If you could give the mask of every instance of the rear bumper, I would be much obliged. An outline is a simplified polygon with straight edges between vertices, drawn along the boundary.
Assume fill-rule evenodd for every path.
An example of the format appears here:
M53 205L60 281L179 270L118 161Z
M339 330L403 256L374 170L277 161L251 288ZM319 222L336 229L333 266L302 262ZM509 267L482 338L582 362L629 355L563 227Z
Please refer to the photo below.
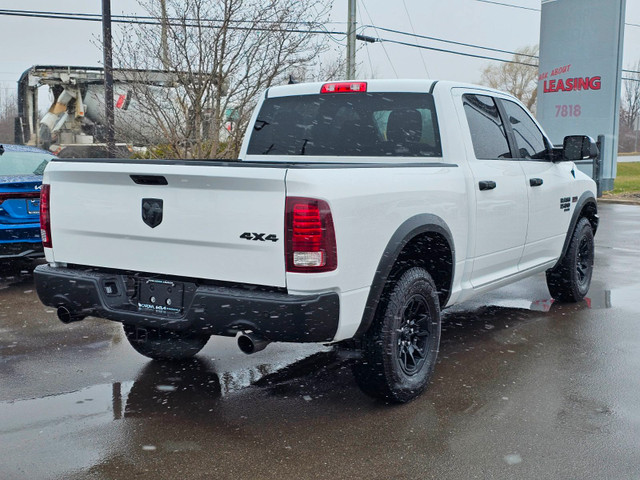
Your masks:
M34 242L4 242L0 241L0 260L28 259L43 258L44 254L42 243L39 240Z
M127 289L127 279L132 279L131 274L103 272L83 269L55 268L49 265L39 265L34 272L36 288L41 301L46 305L53 307L65 306L74 316L93 316L144 327L157 327L180 331L196 331L216 335L233 336L239 331L250 330L272 341L297 342L327 342L333 340L338 329L340 304L338 293L328 292L301 296L278 292L267 292L248 287L227 287L202 285L187 279L178 281L184 284L184 299L182 313L162 315L140 311L131 296L131 288Z

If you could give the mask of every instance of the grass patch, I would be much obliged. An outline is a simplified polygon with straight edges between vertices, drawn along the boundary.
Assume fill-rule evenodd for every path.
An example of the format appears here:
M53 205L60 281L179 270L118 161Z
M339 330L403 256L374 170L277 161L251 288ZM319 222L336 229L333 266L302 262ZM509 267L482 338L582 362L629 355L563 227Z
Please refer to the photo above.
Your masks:
M636 194L640 193L640 162L635 162L631 163L617 163L617 175L614 182L614 189L608 193L615 195Z

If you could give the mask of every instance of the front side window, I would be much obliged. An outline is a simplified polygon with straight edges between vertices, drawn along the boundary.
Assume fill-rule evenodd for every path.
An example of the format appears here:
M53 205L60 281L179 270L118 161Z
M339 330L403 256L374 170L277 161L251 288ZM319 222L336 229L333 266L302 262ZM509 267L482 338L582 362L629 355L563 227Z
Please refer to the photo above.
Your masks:
M525 110L517 104L511 101L503 100L502 101L509 122L514 133L520 158L543 159L547 159L547 146L543 134Z
M462 97L465 112L469 125L475 156L479 159L498 159L511 158L511 155L504 126L500 117L498 109L493 98L488 96L471 94L466 94Z
M379 157L441 157L442 153L433 97L425 93L361 93L318 94L269 98L264 101L252 131L247 154L258 155L370 156Z

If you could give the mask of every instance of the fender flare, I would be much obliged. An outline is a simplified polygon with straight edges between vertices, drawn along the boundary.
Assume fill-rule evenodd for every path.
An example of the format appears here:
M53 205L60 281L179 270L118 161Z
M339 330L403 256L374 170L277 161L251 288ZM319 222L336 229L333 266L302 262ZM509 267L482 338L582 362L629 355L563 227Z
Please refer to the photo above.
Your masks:
M582 212L586 206L592 205L596 213L594 219L589 219L593 227L594 236L597 230L599 221L597 214L597 202L594 194L590 191L585 191L580 197L577 202L574 210L572 216L559 259L551 269L555 268L560 264L568 249L574 231L579 219L582 217Z
M452 268L455 269L455 248L452 234L445 221L437 215L431 214L420 214L410 218L400 225L393 235L388 243L378 264L374 278L372 282L360 325L354 336L359 337L368 330L372 323L385 285L394 265L403 249L412 239L421 234L430 232L439 234L444 237L448 244L452 255ZM453 282L453 270L451 276L451 285ZM448 301L448 296L443 304ZM450 296L451 288L448 290Z

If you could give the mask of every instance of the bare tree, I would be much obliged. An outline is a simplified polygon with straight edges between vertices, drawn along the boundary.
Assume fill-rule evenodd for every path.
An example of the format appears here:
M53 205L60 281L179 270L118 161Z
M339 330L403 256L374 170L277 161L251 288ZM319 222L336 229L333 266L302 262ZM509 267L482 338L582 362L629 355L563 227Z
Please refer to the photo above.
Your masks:
M4 88L0 88L0 143L14 143L14 126L15 118L17 115L17 103L16 94Z
M635 127L640 115L640 60L629 70L633 71L626 74L626 78L623 80L624 86L621 107L624 114L620 116L624 124L631 129Z
M125 132L146 140L147 144L162 143L162 156L204 158L228 158L237 156L248 120L259 94L270 86L287 83L290 75L308 77L323 66L318 61L328 49L326 36L309 32L321 30L331 7L331 3L320 0L301 0L294 2L283 0L166 0L162 2L148 0L141 3L151 17L158 20L126 31L116 42L114 61L119 68L146 70L169 70L176 79L175 84L159 86L136 80L135 74L127 86L133 103L129 108L138 112L136 119L124 128ZM334 69L333 65L325 75L329 77Z
M625 73L623 80L623 87L620 107L619 124L619 131L618 150L621 152L630 152L637 151L638 147L638 128L640 121L640 72L640 60L633 67L629 68L630 72Z
M529 110L535 112L535 106L537 98L538 74L538 67L527 65L537 63L536 59L531 57L538 55L538 45L533 46L528 46L518 49L512 60L520 63L505 63L498 65L490 65L483 70L481 79L481 83L490 87L502 90L512 94L526 105Z

